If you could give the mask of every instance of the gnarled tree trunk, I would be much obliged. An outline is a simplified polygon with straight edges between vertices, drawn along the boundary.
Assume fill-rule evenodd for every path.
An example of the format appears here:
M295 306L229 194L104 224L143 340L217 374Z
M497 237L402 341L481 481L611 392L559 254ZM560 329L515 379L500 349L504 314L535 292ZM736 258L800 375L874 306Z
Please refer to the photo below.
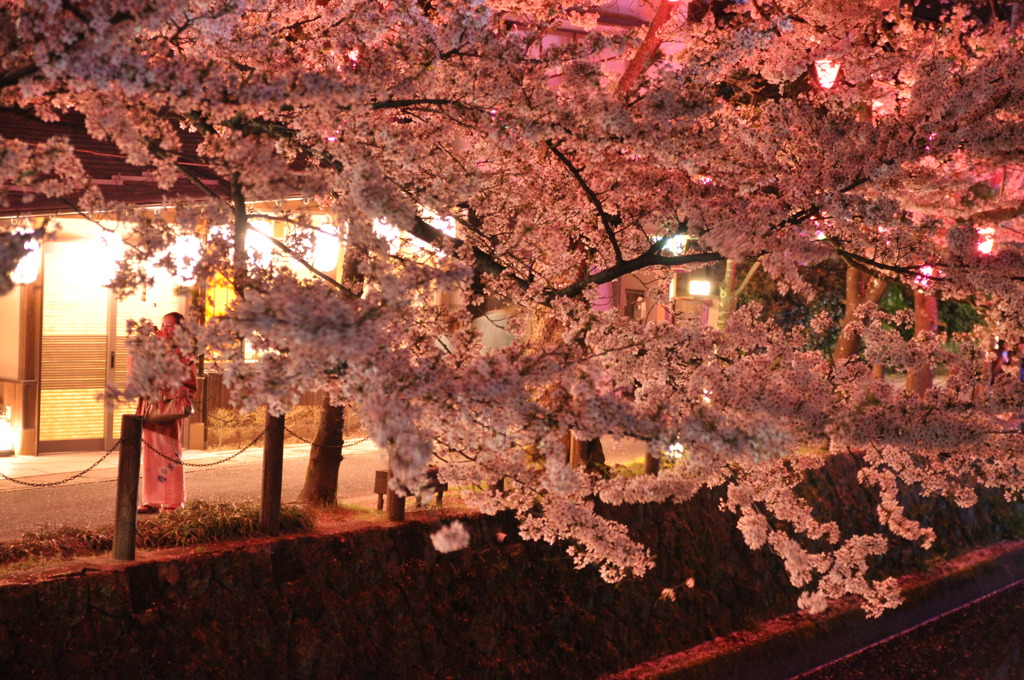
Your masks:
M338 478L344 440L345 404L331 405L329 396L325 395L321 404L318 429L311 447L304 484L299 496L300 502L323 506L334 506L337 502ZM345 249L342 265L341 282L357 295L361 292L363 282L362 276L358 273L358 254L352 246Z
M325 395L320 407L320 423L310 450L310 455L303 487L298 498L300 502L323 506L334 506L337 502L338 477L344 439L345 408L343 404L332 405L328 396Z
M846 297L844 318L842 324L843 328L833 352L834 360L838 362L852 357L860 351L860 334L850 327L852 323L857 320L857 307L864 302L871 302L876 304L880 301L888 286L886 279L866 277L863 272L853 267L848 267L846 274ZM881 367L875 367L876 375L881 373Z

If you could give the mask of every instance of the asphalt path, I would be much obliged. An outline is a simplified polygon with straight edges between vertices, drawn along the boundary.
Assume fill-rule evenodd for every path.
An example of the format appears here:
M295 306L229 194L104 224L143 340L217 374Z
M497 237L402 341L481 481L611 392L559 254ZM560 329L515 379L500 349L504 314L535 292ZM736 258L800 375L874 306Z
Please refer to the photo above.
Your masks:
M85 481L50 487L27 487L0 491L0 540L17 539L24 533L66 525L84 528L96 528L113 523L115 515L116 476L108 474L108 479ZM259 500L262 483L262 462L233 462L207 467L185 467L186 500L226 501ZM373 494L374 471L384 466L376 450L347 452L339 470L339 502L375 507L376 498ZM308 463L308 456L285 458L282 479L282 502L295 502L302 487Z
M793 680L921 680L926 678L940 680L1018 680L1024 677L1024 637L1020 632L1024 622L1024 581L1018 581L995 592L961 606L802 675Z
M113 458L89 473L69 482L64 482L97 461L91 454L70 454L74 456L6 458L0 466L0 483L0 540L17 539L25 533L64 526L92 529L113 523L115 515L117 460ZM185 451L185 472L186 500L226 501L259 500L262 484L262 454L258 446L232 458L231 452ZM377 496L373 494L374 472L385 467L380 451L369 441L362 439L346 444L339 472L338 503L376 509ZM282 502L295 502L302 487L308 464L308 445L287 445L285 449L282 484ZM634 463L643 452L643 444L632 440L614 440L607 438L603 441L606 459L609 465ZM35 484L61 483L55 486L26 486L11 482L11 478ZM218 460L222 461L215 465L207 464Z

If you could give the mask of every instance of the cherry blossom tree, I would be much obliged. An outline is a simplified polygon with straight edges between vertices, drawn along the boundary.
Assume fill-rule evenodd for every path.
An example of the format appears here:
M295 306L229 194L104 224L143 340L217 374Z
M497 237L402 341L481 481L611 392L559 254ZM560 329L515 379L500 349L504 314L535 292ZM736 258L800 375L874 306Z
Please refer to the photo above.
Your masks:
M818 611L832 598L854 592L872 614L900 600L892 582L869 579L871 562L895 536L931 544L932 530L902 511L898 489L907 485L969 505L978 486L993 486L1019 497L1021 444L1004 415L1021 411L1023 391L1008 375L976 390L984 359L975 338L946 338L925 327L906 342L869 300L846 319L864 347L835 361L807 348L807 329L782 330L751 305L736 308L722 329L685 322L641 324L614 311L595 311L599 286L636 272L665 282L670 268L756 260L781 289L814 296L803 273L833 257L877 279L899 281L948 299L973 299L986 306L987 332L1017 338L1024 309L1021 254L1013 238L1021 226L1022 38L1009 13L886 2L660 2L643 25L614 25L599 6L550 0L502 0L490 3L322 0L0 0L0 105L52 121L78 115L92 136L111 141L167 191L165 210L154 212L105 196L64 138L34 144L0 131L0 197L28 188L42 196L60 196L84 214L118 221L130 247L116 286L127 290L174 261L162 253L182 234L203 240L198 277L224 276L238 293L229 311L193 329L244 407L283 412L306 389L355 406L374 440L389 453L394 485L413 492L430 460L480 510L516 512L523 537L564 543L579 566L596 565L609 580L646 573L653 559L623 528L595 511L598 505L687 499L702 487L727 485L727 506L751 547L768 546L784 560L803 607ZM847 535L793 492L794 483L832 457L852 450L863 456L862 482L880 491L879 528L873 535ZM640 438L654 457L682 449L684 455L657 475L603 478L564 461L564 438L571 433L583 441L604 436ZM358 254L361 291L314 268L309 254L323 214L345 229L346 247ZM907 392L871 375L876 362L912 373L940 362L951 368L945 383ZM512 311L507 328L520 341L485 349L473 322L496 303ZM278 225L275 247L293 263L250 261L244 245L261 224ZM0 272L9 272L24 249L25 233L3 234ZM381 237L382 221L420 245L418 255ZM184 176L203 196L185 199L170 190ZM670 304L667 283L647 291L648 305ZM995 249L979 252L979 229L993 229ZM439 293L455 291L464 305L438 305ZM686 250L669 248L685 234Z

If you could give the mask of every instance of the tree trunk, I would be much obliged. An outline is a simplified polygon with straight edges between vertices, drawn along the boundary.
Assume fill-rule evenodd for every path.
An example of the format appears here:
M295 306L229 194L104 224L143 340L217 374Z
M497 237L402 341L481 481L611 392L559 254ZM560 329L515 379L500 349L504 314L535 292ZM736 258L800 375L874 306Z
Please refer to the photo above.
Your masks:
M729 318L736 307L738 298L750 282L760 266L760 259L754 261L748 269L741 283L737 287L735 283L737 273L735 260L727 259L725 271L719 293L720 301L718 319L716 327L720 330L724 330Z
M845 312L842 325L843 329L837 341L833 355L836 362L847 359L853 356L859 351L860 339L859 334L852 331L849 326L856 320L857 307L862 303L861 294L864 276L861 271L853 267L848 267L846 271L846 291Z
M573 466L585 466L590 470L595 463L604 463L603 449L599 439L589 440L580 439L568 431L563 438L564 447L562 460ZM530 344L536 347L543 347L558 337L562 331L561 325L553 319L552 315L535 310L531 325ZM548 408L557 408L557 403L553 403L548 393L542 390L535 397L539 403Z
M732 259L726 259L725 271L719 293L720 302L717 323L718 330L724 330L729 317L735 306L735 299L738 292L734 290L735 278L735 261Z
M344 405L331 406L329 397L325 395L320 407L320 423L311 448L304 484L298 498L300 502L323 506L334 506L337 502L338 478L340 464L343 458L342 453L344 434L345 409Z
M914 296L914 331L915 337L919 337L928 332L936 332L938 325L938 313L937 298L915 289ZM922 395L933 386L933 368L929 365L922 365L908 371L906 386L907 390Z
M319 425L311 447L304 485L299 497L300 502L323 506L334 506L337 502L338 478L344 438L345 408L344 404L331 405L329 397L325 395L321 403ZM360 294L363 284L363 277L358 271L358 258L354 248L350 247L345 250L342 263L341 282L356 295Z
M605 457L603 451L603 446L599 438L595 439L586 440L571 436L569 444L569 464L573 466L581 466L588 470L595 470L597 466L605 464Z
M835 361L845 360L855 355L860 349L860 334L849 329L850 324L857 320L856 311L858 306L866 301L878 304L888 287L888 281L881 278L872 278L865 280L864 274L859 270L849 266L846 273L846 298L844 318L842 324L843 328L835 346L833 356ZM881 366L873 367L873 374L879 376L884 372Z

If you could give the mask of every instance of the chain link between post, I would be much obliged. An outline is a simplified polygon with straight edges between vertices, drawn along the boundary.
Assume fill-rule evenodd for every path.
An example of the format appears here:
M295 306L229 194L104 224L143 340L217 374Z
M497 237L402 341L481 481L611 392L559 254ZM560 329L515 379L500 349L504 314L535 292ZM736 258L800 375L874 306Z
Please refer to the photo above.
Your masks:
M185 467L194 467L198 468L211 467L227 462L242 454L249 449L267 433L265 428L247 445L238 451L220 460L214 461L210 463L188 463L173 458L160 451L147 442L144 436L142 441L145 446L158 455L168 461Z
M35 487L52 487L61 485L72 481L84 475L94 469L117 449L124 440L120 438L106 453L95 462L87 468L62 480L51 482L40 483L23 481L9 476L0 471L0 479L26 486Z
M298 439L302 442L308 444L313 445L313 442L296 433L285 425L284 428L285 432Z

